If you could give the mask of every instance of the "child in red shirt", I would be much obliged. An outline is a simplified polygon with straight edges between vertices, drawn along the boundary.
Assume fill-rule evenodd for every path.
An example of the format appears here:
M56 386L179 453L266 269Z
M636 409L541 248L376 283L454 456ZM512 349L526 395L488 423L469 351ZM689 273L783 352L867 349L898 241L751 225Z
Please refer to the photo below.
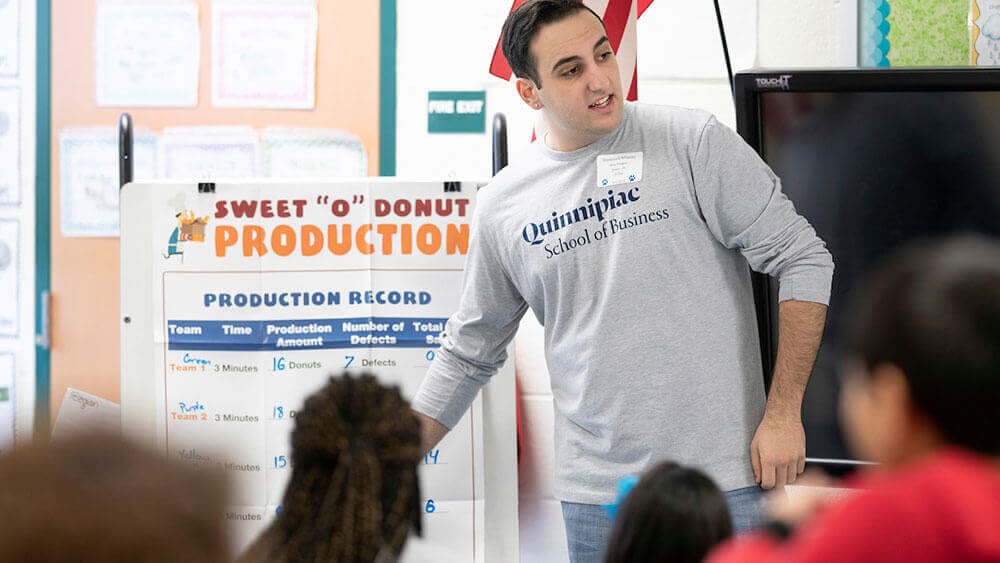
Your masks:
M864 299L858 303L851 339L852 359L848 366L841 399L842 418L852 448L861 457L881 464L849 485L862 489L846 499L823 506L808 496L790 500L774 509L774 527L726 543L706 559L711 563L786 561L878 561L883 562L1000 561L1000 286L1000 241L966 236L927 246L909 248L876 277Z

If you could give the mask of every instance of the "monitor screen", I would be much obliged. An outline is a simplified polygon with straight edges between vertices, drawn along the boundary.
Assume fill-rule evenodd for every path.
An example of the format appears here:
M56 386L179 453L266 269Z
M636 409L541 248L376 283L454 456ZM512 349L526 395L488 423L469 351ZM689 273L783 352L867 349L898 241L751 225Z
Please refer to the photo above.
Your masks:
M909 240L961 231L980 232L1000 236L1000 91L771 91L757 94L758 150L782 181L783 190L825 241L836 265L825 336L803 404L808 458L853 459L839 429L837 404L839 395L838 366L842 364L841 338L851 293L883 262L887 255Z

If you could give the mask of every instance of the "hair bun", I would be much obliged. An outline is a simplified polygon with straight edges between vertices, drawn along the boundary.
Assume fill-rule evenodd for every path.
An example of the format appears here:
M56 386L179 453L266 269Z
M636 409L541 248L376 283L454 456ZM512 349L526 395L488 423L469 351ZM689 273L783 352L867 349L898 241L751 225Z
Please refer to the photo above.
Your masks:
M296 425L291 437L294 464L335 462L345 454L360 455L367 453L383 462L416 462L421 452L399 445L419 440L419 424L401 395L397 386L384 386L372 375L366 373L356 377L346 374L339 376L331 376L327 384L308 398L296 417Z

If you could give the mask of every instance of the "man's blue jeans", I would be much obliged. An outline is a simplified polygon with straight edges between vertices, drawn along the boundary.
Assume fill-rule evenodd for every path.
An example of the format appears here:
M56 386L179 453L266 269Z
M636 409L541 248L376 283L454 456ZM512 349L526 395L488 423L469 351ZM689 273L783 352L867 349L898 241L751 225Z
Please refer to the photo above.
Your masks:
M603 506L597 505L562 502L562 508L566 531L570 563L602 563L604 555L604 549L611 529L611 520ZM758 485L726 492L725 494L733 520L734 533L738 534L752 529L760 524L762 519L760 504L764 492Z

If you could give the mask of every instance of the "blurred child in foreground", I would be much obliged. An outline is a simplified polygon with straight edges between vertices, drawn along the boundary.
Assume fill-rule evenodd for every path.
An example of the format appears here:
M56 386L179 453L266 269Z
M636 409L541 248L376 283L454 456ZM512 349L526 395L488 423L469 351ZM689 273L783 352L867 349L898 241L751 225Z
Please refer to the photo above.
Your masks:
M285 491L280 512L275 520L242 556L244 562L288 562L387 563L399 560L451 562L452 554L445 548L428 544L419 537L421 526L420 494L417 467L422 457L419 422L397 387L383 385L371 374L352 375L346 373L331 378L325 386L307 398L303 407L297 414L291 438L293 471Z
M699 563L710 549L733 534L732 521L725 496L714 482L699 470L664 461L649 469L615 509L614 518L606 550L605 563L637 563L657 561L668 561L674 563Z
M776 506L768 531L733 540L711 554L708 561L718 563L749 561L878 561L883 562L1000 561L1000 383L1000 242L994 239L963 237L908 248L877 275L856 307L850 341L852 355L846 369L841 406L846 433L857 456L881 464L848 484L862 490L841 501L825 503L808 494L797 495Z
M0 561L29 561L41 563L126 561L144 563L184 561L191 563L213 563L230 560L221 513L226 502L226 485L220 475L173 460L109 434L84 434L50 444L26 446L0 458L0 514L5 515L0 531Z

